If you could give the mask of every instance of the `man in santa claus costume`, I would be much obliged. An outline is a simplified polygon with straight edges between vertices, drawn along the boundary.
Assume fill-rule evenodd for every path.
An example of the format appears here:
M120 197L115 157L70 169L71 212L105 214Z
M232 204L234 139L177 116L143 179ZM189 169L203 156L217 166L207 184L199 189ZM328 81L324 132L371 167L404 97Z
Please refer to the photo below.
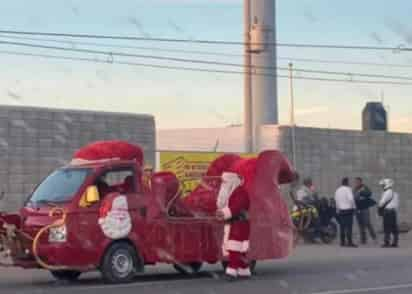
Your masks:
M217 218L225 222L223 246L223 255L228 258L228 263L226 269L225 276L230 282L239 278L249 278L251 275L247 254L249 249L250 226L248 214L249 208L249 194L243 186L243 180L237 173L223 173L221 186L217 200Z

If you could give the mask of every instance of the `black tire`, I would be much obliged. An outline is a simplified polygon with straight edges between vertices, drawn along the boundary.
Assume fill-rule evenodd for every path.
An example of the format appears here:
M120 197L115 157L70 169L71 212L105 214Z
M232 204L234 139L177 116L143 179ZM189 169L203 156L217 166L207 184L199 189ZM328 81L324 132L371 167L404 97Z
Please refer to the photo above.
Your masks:
M226 269L228 265L228 261L224 260L221 262L221 264L224 272L225 270L226 272Z
M78 280L81 274L82 273L78 271L64 270L60 270L56 271L50 271L51 274L56 280L61 281L67 281L72 282Z
M257 261L255 260L250 261L250 264L249 264L251 272L253 273L251 274L255 274L256 273L256 269Z
M177 272L187 275L200 273L199 272L202 266L202 263L200 262L191 262L193 263L185 264L174 264L173 266L176 270Z
M103 259L100 269L103 279L107 283L113 284L124 283L128 283L132 281L135 276L136 272L143 270L143 264L138 256L136 251L133 246L126 242L119 242L111 245L106 252Z
M257 262L256 260L251 260L249 264L250 270L252 273L253 274L255 273ZM221 263L224 271L226 271L226 270L228 263L227 261L222 261Z

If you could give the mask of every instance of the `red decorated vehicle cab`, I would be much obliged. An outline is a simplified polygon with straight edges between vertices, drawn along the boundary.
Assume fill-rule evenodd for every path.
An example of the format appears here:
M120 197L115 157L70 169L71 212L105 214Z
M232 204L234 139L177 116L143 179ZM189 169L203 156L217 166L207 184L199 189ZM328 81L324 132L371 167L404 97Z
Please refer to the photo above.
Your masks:
M29 268L40 268L49 270L55 278L63 280L76 280L83 272L99 270L105 281L112 283L128 282L148 265L159 263L170 263L180 272L197 272L203 263L225 262L222 254L223 224L214 217L214 205L220 185L219 176L227 170L238 172L245 178L245 186L249 193L251 205L250 210L251 233L249 259L254 261L283 258L290 254L294 245L294 228L290 219L286 203L280 194L279 185L291 182L294 178L294 173L286 158L277 151L264 151L257 158L245 160L235 156L225 155L213 162L202 184L183 200L180 196L180 185L175 175L169 172L162 172L146 175L143 168L143 153L138 146L119 141L97 142L81 149L74 155L71 163L53 172L35 189L19 212L14 214L0 213L0 251L7 260L3 259L2 265Z

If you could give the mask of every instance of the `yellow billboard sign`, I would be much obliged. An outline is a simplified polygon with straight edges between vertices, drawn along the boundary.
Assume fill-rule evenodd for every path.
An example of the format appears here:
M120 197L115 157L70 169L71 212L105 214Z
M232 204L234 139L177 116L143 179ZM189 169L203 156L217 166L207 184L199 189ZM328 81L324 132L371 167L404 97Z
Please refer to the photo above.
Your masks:
M164 151L159 153L159 164L160 170L173 172L176 175L182 186L183 194L186 195L195 189L199 183L201 178L205 175L210 164L213 161L225 153L207 152L184 152ZM256 156L255 154L239 154L243 157L251 157Z

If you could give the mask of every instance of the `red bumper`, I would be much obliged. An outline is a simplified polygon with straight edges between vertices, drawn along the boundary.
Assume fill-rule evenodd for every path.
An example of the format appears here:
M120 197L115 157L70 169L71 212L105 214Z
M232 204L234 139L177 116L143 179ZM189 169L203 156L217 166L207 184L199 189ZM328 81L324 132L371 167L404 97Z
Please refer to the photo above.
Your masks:
M75 254L76 250L67 243L57 243L55 244L45 244L39 245L38 254L42 262L50 266L58 267L62 267L70 269L74 269L82 271L90 271L98 267L94 264L82 264L79 259L76 258L77 255ZM30 249L30 254L21 255L18 257L14 257L13 260L15 266L24 268L28 269L33 268L44 268L36 261Z

